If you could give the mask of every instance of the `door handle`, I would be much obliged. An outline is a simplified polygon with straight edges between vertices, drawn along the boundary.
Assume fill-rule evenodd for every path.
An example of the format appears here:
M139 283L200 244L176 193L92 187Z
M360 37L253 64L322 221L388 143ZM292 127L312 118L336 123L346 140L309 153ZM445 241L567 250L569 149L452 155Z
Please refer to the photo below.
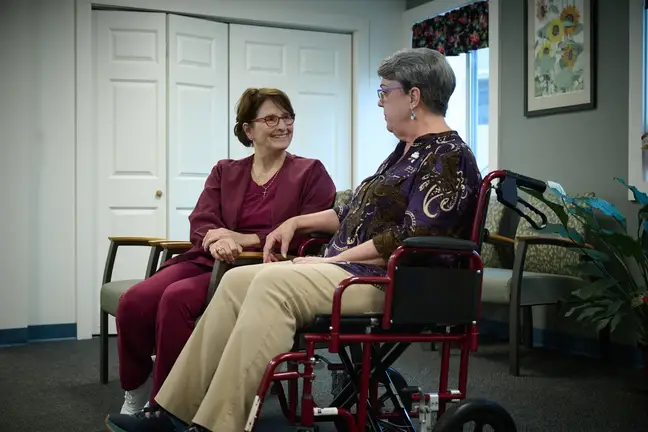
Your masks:
M157 190L155 194L158 198L162 196L163 192L161 190Z

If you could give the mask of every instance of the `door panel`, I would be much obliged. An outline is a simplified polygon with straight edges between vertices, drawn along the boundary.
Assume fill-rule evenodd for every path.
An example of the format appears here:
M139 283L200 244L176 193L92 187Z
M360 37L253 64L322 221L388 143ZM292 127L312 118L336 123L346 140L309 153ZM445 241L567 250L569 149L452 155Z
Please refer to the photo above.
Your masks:
M288 93L296 113L294 136L289 151L296 155L320 159L335 182L338 189L351 187L351 168L352 136L351 116L352 110L352 90L351 35L230 24L230 95L229 108L232 125L236 117L235 103L247 87L276 87ZM234 135L230 134L230 157L237 159L251 154L251 150L242 146Z
M108 11L94 11L96 88L97 224L97 269L103 270L109 245L108 236L141 236L164 237L166 233L166 28L164 14ZM143 278L148 258L148 247L122 247L118 252L112 280ZM99 310L98 290L94 286L96 310ZM99 325L97 312L95 327Z
M189 240L189 226L188 217L194 207L212 168L220 159L228 158L228 138L231 128L228 119L228 35L227 24L168 14L169 44L169 221L168 237L175 240Z

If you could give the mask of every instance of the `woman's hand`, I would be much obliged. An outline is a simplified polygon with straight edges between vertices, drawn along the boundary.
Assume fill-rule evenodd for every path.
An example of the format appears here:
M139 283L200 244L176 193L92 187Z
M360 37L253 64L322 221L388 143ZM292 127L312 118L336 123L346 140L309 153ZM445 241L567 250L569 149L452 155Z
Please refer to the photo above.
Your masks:
M280 244L280 253L285 258L288 252L289 246L294 236L297 226L295 218L291 218L280 225L273 231L267 235L265 244L263 250L263 263L279 261L278 260L273 251L276 244Z
M208 231L204 237L202 243L204 250L208 250L213 243L225 239L232 239L239 245L245 247L259 246L259 237L255 234L243 234L223 228L216 228Z
M335 260L330 257L324 258L326 257L308 256L306 257L298 257L293 260L294 265L295 264L310 264L327 263L331 263L335 261Z
M218 228L216 229L212 229L207 232L203 238L202 245L204 250L208 250L213 243L219 240L226 238L234 238L235 232L224 228Z
M209 249L210 253L216 260L221 261L225 261L231 264L233 264L236 258L242 251L242 247L231 238L224 238L214 242L210 244Z

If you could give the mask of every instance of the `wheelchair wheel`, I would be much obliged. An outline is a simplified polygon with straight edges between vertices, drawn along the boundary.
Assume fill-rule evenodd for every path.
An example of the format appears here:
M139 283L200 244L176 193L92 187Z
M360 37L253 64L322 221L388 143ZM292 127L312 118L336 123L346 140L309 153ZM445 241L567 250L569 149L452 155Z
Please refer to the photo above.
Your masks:
M387 377L388 376L399 397L409 411L411 411L412 405L407 393L408 384L405 378L395 369L390 367L387 371L387 376L384 376L379 380L378 389L379 394L378 399L378 405L377 409L381 412L396 412L397 402L386 389L386 388L390 387ZM404 418L393 419L392 423L401 425L405 424Z
M517 432L517 428L510 414L500 405L491 401L479 399L468 399L452 406L446 410L434 427L433 432L463 432L466 425L470 431L479 432L491 431L496 432Z
M399 398L406 404L406 409L411 410L411 400L408 407L408 392L407 394L408 385L405 379L398 371L393 368L389 368L381 377L378 381L378 395L377 400L378 404L376 408L381 413L389 413L396 412L398 405L397 401L387 389L391 388L390 381L397 393ZM378 420L379 424L383 431L393 431L391 430L401 431L406 422L403 418L397 417L389 420L388 422L384 420ZM335 425L337 432L348 432L348 429L344 421L336 420Z

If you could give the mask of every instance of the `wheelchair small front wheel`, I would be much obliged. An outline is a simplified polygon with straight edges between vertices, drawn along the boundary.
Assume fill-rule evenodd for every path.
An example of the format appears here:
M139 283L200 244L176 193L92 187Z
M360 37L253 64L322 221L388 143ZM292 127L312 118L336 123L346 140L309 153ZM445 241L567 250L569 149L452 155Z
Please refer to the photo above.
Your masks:
M433 432L460 432L464 430L464 426L475 425L470 430L477 432L482 432L486 430L491 430L495 432L517 432L517 428L510 414L500 405L491 401L480 399L467 399L448 408L435 425Z

